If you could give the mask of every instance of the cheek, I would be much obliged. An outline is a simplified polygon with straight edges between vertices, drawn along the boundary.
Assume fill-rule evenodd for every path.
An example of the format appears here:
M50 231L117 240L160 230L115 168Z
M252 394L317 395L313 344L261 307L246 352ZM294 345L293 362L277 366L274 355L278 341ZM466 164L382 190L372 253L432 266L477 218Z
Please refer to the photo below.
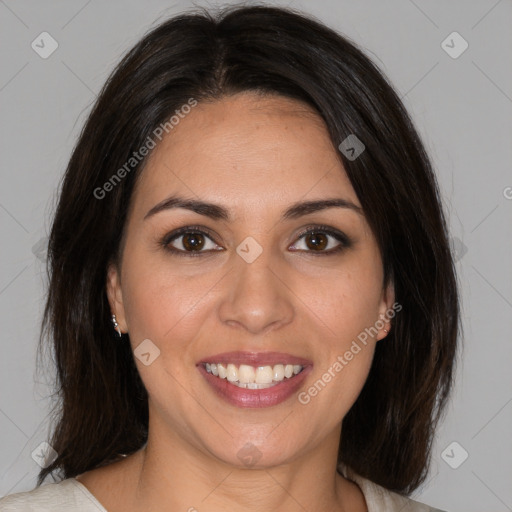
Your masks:
M200 299L208 288L208 276L202 276L189 279L179 274L176 269L178 265L168 262L163 258L150 255L135 248L123 263L124 268L123 285L123 300L130 333L138 337L142 336L152 338L163 343L184 319L195 315L200 308ZM214 284L213 279L210 287Z
M328 430L340 422L355 402L365 383L371 367L375 348L375 342L369 335L362 341L357 337L362 331L359 327L365 324L361 320L359 324L340 324L339 335L331 338L324 355L317 365L309 385L298 397L299 403L311 408L310 412L312 416L322 416L327 418L324 428Z
M153 265L138 265L134 256L126 260L126 275L123 281L123 298L131 343L139 373L150 396L157 405L165 409L170 402L178 410L183 412L195 405L190 400L190 395L182 391L186 387L194 368L196 359L194 339L198 337L205 319L209 296L206 291L216 283L206 276L189 279L181 277L163 266ZM152 362L146 366L142 360L137 358L137 349L144 340L150 340L153 345L149 345ZM174 421L180 421L178 417Z
M324 334L316 351L320 359L311 384L299 398L300 403L311 406L319 411L327 408L331 411L329 425L333 425L344 417L357 398L367 378L372 362L375 346L375 324L379 317L379 308L382 297L380 266L371 259L361 258L346 261L344 268L331 273L329 279L322 282L322 286L313 286L311 281L303 281L301 293L305 297L311 320Z
M339 369L339 374L335 378L336 382L333 389L331 405L333 408L338 410L339 418L344 418L358 397L367 379L371 366L375 344L369 344L366 346L359 344L360 352L353 354L351 360L348 360L348 353L352 354L353 349L345 352L342 357L338 359L334 369Z
M380 285L382 277L378 265L367 264L363 261L358 261L354 258L341 269L330 272L320 280L306 279L297 280L296 285L297 295L302 298L312 315L313 320L316 316L319 327L324 329L330 334L330 338L338 339L337 348L342 349L345 342L355 337L366 328L373 326L379 317L379 310L382 298L382 289Z

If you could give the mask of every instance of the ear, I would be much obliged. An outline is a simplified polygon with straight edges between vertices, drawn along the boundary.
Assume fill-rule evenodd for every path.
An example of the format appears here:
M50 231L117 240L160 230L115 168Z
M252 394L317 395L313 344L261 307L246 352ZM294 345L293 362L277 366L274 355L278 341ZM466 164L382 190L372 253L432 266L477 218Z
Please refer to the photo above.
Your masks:
M388 285L383 290L382 296L379 308L379 321L375 324L379 331L376 337L377 342L387 336L391 330L391 320L394 316L395 309L392 307L395 303L395 297L394 284L392 279L390 279ZM389 313L393 312L391 316Z
M116 320L119 326L120 330L124 333L128 332L123 301L120 276L120 271L114 263L108 265L107 275L106 290L109 303L112 314L116 316Z

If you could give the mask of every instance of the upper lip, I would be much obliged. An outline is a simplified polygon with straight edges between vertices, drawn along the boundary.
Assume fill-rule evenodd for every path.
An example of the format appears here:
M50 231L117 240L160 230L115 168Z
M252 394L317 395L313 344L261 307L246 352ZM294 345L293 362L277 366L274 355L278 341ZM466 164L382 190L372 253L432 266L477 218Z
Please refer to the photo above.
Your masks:
M232 351L234 352L226 352L205 357L196 364L213 363L224 363L226 364L231 363L236 365L245 364L255 366L272 366L278 364L289 364L305 366L313 364L309 360L286 353L274 352Z

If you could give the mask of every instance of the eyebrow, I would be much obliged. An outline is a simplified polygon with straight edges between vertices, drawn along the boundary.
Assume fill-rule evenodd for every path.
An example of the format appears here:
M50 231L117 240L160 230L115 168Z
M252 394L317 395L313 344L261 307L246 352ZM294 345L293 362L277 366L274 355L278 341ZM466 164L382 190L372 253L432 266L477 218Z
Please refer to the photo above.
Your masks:
M211 218L217 220L223 220L229 222L231 218L228 210L221 205L193 199L189 199L173 195L157 204L148 211L144 217L144 220L157 214L163 211L178 208L186 209ZM286 209L282 215L283 220L300 218L299 217L330 208L339 208L350 209L363 216L363 211L361 207L346 199L340 198L331 198L329 199L315 200L295 203Z

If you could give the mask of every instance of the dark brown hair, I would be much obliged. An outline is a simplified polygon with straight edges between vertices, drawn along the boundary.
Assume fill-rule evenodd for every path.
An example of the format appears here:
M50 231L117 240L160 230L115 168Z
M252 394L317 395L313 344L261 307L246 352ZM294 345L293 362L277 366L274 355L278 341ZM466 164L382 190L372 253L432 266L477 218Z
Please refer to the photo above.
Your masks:
M48 248L49 290L40 342L50 339L56 366L56 424L49 441L59 457L39 474L38 484L55 471L68 478L108 464L141 448L147 440L148 422L147 393L137 371L129 343L115 342L105 288L107 263L117 259L134 185L146 159L141 161L101 199L94 192L111 178L173 113L192 98L198 101L214 101L245 90L296 99L313 107L324 120L335 148L352 133L365 144L365 151L355 160L339 155L381 251L385 282L393 281L396 300L402 307L385 342L378 343L370 373L359 397L344 419L338 459L357 473L389 489L408 495L424 481L427 473L434 430L446 404L452 384L459 326L459 308L456 277L438 187L426 152L401 101L381 72L352 42L308 16L292 10L265 6L232 6L214 14L199 8L169 19L149 32L121 61L101 91L78 140L63 179Z

